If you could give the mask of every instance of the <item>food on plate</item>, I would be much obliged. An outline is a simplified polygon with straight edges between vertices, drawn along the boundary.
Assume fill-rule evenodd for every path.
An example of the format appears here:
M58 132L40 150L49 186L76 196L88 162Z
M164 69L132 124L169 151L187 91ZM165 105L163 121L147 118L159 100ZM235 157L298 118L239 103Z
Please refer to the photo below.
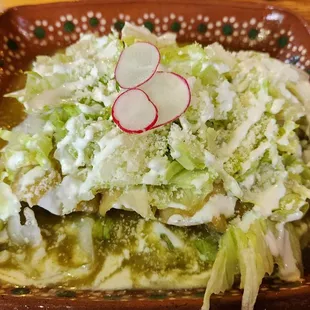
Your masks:
M240 278L240 287L244 289L242 309L253 309L260 285L266 274L287 281L300 281L302 274L301 247L306 243L309 224L306 215L310 193L310 107L310 86L307 75L295 67L254 51L227 52L217 43L204 47L196 43L178 47L174 34L154 35L146 29L126 23L120 39L116 32L99 38L91 34L83 35L78 42L53 56L38 56L27 73L26 87L6 96L15 98L24 105L27 118L12 130L1 129L0 137L8 143L1 149L0 174L0 277L1 281L18 285L51 286L73 286L80 289L185 288L206 287L203 309L209 309L211 294L228 290Z

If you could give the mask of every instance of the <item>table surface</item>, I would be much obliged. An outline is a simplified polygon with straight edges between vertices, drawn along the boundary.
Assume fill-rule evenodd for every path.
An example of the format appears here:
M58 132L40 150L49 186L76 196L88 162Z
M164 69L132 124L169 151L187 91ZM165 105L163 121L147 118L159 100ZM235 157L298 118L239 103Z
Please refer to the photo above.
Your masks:
M310 0L235 0L233 1L242 2L252 2L265 4L270 5L274 5L279 6L290 9L291 10L299 14L305 18L306 20L310 22ZM15 6L25 4L34 4L52 2L69 1L71 0L0 0L0 8L1 6L8 7Z

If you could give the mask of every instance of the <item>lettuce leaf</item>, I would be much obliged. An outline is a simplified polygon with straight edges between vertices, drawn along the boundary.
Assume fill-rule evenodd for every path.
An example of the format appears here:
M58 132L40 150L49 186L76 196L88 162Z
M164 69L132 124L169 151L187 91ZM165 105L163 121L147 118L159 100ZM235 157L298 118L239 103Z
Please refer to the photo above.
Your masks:
M235 276L238 272L237 268L238 258L236 247L236 240L235 242L232 228L225 233L225 234L220 241L219 246L219 250L212 268L210 278L207 284L202 310L206 310L210 309L210 298L212 294L217 294L231 288L235 280Z
M237 226L230 226L220 241L219 250L212 268L210 279L205 293L203 309L208 310L210 307L210 296L224 291L231 288L235 280L235 275L240 273L241 277L240 282L240 288L244 289L242 301L242 310L253 310L254 306L262 280L266 274L271 275L274 269L274 264L279 265L279 277L284 280L289 281L296 281L300 279L302 267L299 236L295 227L290 223L277 224L269 220L257 219L252 223L246 232Z

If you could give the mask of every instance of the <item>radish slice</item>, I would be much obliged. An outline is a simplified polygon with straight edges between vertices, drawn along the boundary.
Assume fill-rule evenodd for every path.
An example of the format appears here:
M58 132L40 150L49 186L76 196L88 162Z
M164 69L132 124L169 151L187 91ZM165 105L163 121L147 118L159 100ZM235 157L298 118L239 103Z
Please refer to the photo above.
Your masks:
M118 96L114 103L112 107L112 118L119 128L128 133L141 133L148 130L152 128L156 122L158 118L158 112L156 106L152 103L147 95L142 90L138 89L132 89L124 92Z
M149 97L158 110L158 119L156 123L153 128L155 128L173 121L185 112L189 105L191 100L191 95L190 88L186 80L181 76L175 73L159 71L146 83L140 87Z
M158 50L155 46L150 43L144 42L137 42L132 45L124 50L121 54L115 70L115 76L116 80L122 88L128 89L135 88L139 86L149 80L155 73L159 64L160 60L160 54Z

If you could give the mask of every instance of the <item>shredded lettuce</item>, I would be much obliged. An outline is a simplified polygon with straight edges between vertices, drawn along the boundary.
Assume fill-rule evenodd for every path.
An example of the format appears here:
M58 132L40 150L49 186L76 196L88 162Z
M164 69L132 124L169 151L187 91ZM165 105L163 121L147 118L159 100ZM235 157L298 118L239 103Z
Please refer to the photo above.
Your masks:
M29 166L35 166L37 165L42 167L45 169L49 169L51 166L50 154L53 148L52 140L50 136L47 136L43 133L37 133L33 135L25 134L21 132L15 131L9 131L0 129L0 137L4 140L9 142L2 150L0 155L3 166L7 174L7 178L9 181L13 181L19 171L23 168Z
M63 180L40 200L44 202L50 201L50 197L58 197L58 211L67 199L61 198L66 181L66 176L78 186L69 206L65 207L67 214L75 210L75 204L82 203L81 199L90 199L107 189L111 190L135 186L157 186L162 188L148 191L148 202L159 209L168 208L170 202L182 201L187 209L192 210L193 204L188 200L174 197L176 190L190 198L190 191L197 193L196 206L201 206L206 196L214 190L213 183L222 183L225 191L241 199L255 203L257 194L265 191L268 187L278 183L288 168L283 163L284 156L294 156L300 160L303 151L296 132L299 128L296 121L305 115L305 96L296 86L296 82L305 78L290 67L259 53L243 52L233 54L226 51L217 43L204 48L197 43L180 47L176 44L174 35L168 34L157 37L144 28L137 27L126 23L121 40L115 33L99 39L92 35L85 35L75 44L51 57L39 55L28 74L24 90L10 95L19 99L25 106L30 117L38 118L43 127L43 133L22 133L23 126L15 133L2 132L1 137L10 141L2 153L4 161L2 174L10 185L20 170L39 165L46 169L57 166ZM111 104L121 91L114 77L114 70L119 56L124 47L142 40L157 45L161 54L161 69L175 71L186 78L191 88L192 101L187 111L178 120L159 129L140 135L129 135L120 131L111 120ZM285 103L294 102L297 115L294 119L284 112ZM161 197L167 196L161 204L153 193L158 190ZM283 76L272 79L279 66ZM271 182L266 179L273 174L275 179ZM272 210L279 208L275 205Z

